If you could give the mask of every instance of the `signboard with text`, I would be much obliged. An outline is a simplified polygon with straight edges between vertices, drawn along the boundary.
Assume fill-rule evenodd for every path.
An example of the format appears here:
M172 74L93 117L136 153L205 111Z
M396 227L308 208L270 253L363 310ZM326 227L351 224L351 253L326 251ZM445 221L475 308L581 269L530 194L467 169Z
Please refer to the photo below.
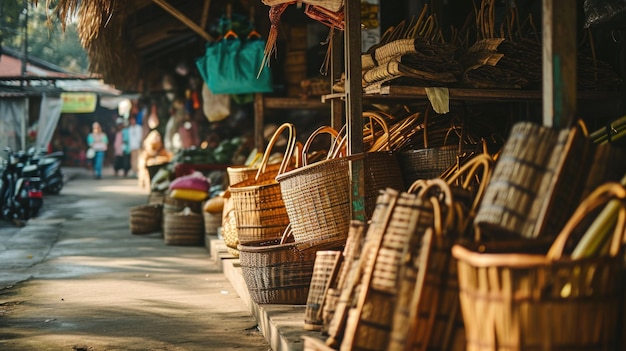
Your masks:
M70 92L65 92L61 94L61 98L63 102L61 113L90 113L95 111L97 102L97 95L94 93L88 93L82 92L78 93Z

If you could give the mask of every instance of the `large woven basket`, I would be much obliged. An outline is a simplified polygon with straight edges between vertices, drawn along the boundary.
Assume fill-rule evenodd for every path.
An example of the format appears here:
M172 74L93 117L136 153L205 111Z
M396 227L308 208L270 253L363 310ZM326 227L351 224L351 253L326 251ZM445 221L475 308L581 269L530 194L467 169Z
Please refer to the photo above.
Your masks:
M327 250L333 248L340 248L343 243L339 243L310 247L303 250L298 249L294 243L281 243L281 238L267 241L244 244L238 245L240 263L244 279L252 299L255 303L264 304L287 304L302 305L306 304L316 256L317 250ZM287 236L289 231L289 226L285 231Z
M327 242L332 242L346 239L350 220L350 187L349 164L350 158L343 157L334 159L324 160L278 175L276 179L280 185L282 196L292 229L295 240L299 245L312 246Z
M130 223L130 230L132 234L145 234L160 231L162 226L162 209L163 205L157 204L150 204L137 206L131 208L129 217Z
M280 167L281 173L285 170L296 148L295 127L289 123L285 123L277 129L268 145L256 177L233 185L229 187L237 221L237 231L240 244L267 241L280 238L289 223L289 219L284 204L279 183L274 178L274 174L264 176L268 160L272 150L280 135L285 130L289 132L288 144Z
M495 166L490 184L487 186L483 200L476 216L475 223L479 229L487 235L492 232L532 238L549 233L553 235L563 226L581 198L590 159L593 154L588 148L589 142L578 126L560 131L528 122L520 122L513 126L510 135Z
M452 252L458 263L461 305L466 329L468 351L510 350L515 351L546 350L616 350L621 329L619 323L620 303L623 298L623 287L622 274L624 261L622 243L624 238L626 210L624 206L626 191L621 185L614 183L600 187L584 200L553 243L547 255L536 255L516 253L480 253L459 245L453 247ZM596 257L571 258L563 256L563 251L574 230L582 220L600 206L615 198L621 199L619 219L610 242L610 254Z
M433 226L434 218L432 203L412 194L386 190L381 196L381 203L383 196L388 198L386 208L377 207L377 221L373 219L368 231L363 249L361 266L363 270L362 285L357 299L357 304L348 317L344 338L341 344L342 348L377 350L385 350L389 343L400 278L400 268L409 243L413 243L412 247L419 246L420 239L429 228Z
M180 212L168 212L163 214L163 231L164 243L167 245L177 245L200 246L204 244L203 215L189 211L182 211Z

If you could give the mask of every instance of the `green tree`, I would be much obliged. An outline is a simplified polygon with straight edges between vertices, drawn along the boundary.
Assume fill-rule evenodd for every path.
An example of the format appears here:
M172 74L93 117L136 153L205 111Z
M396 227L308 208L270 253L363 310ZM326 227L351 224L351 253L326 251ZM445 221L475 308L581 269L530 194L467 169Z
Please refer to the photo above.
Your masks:
M20 15L24 7L23 1L19 0L6 0L0 2L0 46L4 45L13 46L8 44L12 43L18 35L21 30L20 22Z
M7 20L7 33L15 33L11 36L7 35L5 45L22 51L25 38L23 29L24 23L28 18L28 54L55 64L62 68L72 72L83 73L87 72L88 66L88 60L86 52L80 43L75 23L69 23L63 32L60 21L47 6L45 1L39 1L37 7L30 0L4 0L1 4L12 4L13 7L8 6L7 16L0 14L2 18Z

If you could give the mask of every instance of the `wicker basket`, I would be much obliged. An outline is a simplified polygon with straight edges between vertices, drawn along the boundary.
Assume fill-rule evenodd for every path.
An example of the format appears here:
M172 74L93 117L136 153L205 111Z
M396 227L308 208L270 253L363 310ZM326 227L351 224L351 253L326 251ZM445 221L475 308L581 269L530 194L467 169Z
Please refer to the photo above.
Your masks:
M364 195L366 220L372 217L376 203L376 198L380 190L387 188L402 190L404 186L397 160L393 154L385 151L381 151L323 160L279 175L275 178L280 184L283 198L296 240L300 245L314 245L329 240L346 239L350 220L350 176L349 169L351 161L364 161Z
M341 254L341 251L331 250L325 250L321 251L317 251L313 272L307 299L305 312L304 327L305 330L314 330L318 331L322 329L321 307L328 285L330 279Z
M200 246L204 244L204 239L203 216L200 214L185 210L180 212L168 212L163 214L163 229L164 243L167 245L177 245Z
M612 183L600 187L582 202L554 242L547 255L537 255L514 253L478 253L456 244L451 251L458 262L461 306L466 330L468 351L507 350L517 351L538 350L616 350L621 327L618 322L620 311L619 306L623 296L622 267L624 261L622 243L624 239L626 210L624 203L626 191L620 184ZM620 208L619 219L610 242L609 255L587 258L572 258L562 256L565 246L577 225L597 208L615 198L622 199Z
M281 173L285 170L296 148L295 126L289 123L283 123L276 131L268 144L256 178L237 183L229 187L237 221L237 231L240 244L268 241L274 239L280 239L285 229L290 222L284 204L279 183L274 178L274 174L264 177L268 160L272 150L280 135L284 130L289 132L288 144L280 167Z
M244 279L253 301L259 304L284 304L305 305L307 300L317 251L341 247L342 242L312 247L302 250L298 249L294 243L282 243L281 239L238 245L240 263ZM288 226L285 230L284 237L290 231Z
M349 162L351 158L345 157L334 159L324 160L279 175L275 178L279 183L283 199L292 228L295 240L298 244L312 246L328 242L346 239L350 220L350 189Z
M239 257L239 252L238 247L239 243L237 231L236 220L234 210L231 209L227 212L223 221L222 234L224 242L227 247L228 252L235 257Z
M439 177L448 169L456 163L459 152L459 145L447 145L447 146L427 148L423 149L408 150L398 153L398 159L402 172L403 178L406 184L410 184L419 179L431 179Z
M161 230L162 222L162 205L156 204L150 204L146 205L142 205L133 207L130 210L130 230L132 234L146 234L159 231Z
M434 209L430 201L425 200L415 194L391 192L387 190L390 201L382 220L370 225L362 255L365 260L362 264L364 273L361 291L358 297L356 307L352 310L347 322L344 338L341 344L342 348L377 350L385 350L389 342L400 278L399 268L405 257L406 248L410 242L415 244L410 247L419 246L420 238L434 223Z
M212 213L204 211L203 214L204 225L204 229L205 235L216 236L218 232L218 228L222 226L222 217L223 217L222 213Z
M151 191L148 197L148 204L152 205L153 204L157 204L161 205L164 203L165 199L165 195L163 192L155 191Z
M507 233L511 236L520 236L535 238L545 233L554 234L563 226L581 198L590 159L593 155L588 148L589 142L578 126L559 131L528 122L519 122L514 126L495 167L490 184L487 186L483 200L476 216L475 223L479 229L487 235L491 232Z
M192 212L197 213L202 213L202 201L193 201L177 199L169 196L165 196L163 206L163 214L170 213L177 213L182 211L186 208L189 208Z
M344 251L346 254L344 267L338 276L336 284L331 282L334 288L329 290L326 296L323 311L324 324L321 332L328 335L327 344L338 347L339 343L343 336L348 310L352 307L354 298L357 293L361 273L360 270L360 261L362 249L362 242L368 227L365 222L353 220L350 224L350 228ZM386 206L386 202L380 202L381 211ZM385 197L380 198L386 201ZM376 212L373 217L376 218Z

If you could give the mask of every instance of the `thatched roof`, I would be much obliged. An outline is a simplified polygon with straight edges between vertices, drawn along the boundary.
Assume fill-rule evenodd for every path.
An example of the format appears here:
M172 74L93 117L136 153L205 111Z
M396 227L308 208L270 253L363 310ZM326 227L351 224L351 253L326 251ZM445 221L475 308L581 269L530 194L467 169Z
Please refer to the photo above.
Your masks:
M155 85L155 81L181 61L192 63L195 58L203 54L205 43L213 38L208 34L210 23L225 13L225 1L153 0L58 0L55 12L63 23L68 23L76 13L78 20L78 32L83 46L89 56L91 72L101 74L105 82L114 85L119 89L130 91L141 91ZM240 0L238 7L247 11L251 5L258 9L254 14L258 22L264 22L267 15L267 8L260 1ZM49 3L53 0L45 0Z

